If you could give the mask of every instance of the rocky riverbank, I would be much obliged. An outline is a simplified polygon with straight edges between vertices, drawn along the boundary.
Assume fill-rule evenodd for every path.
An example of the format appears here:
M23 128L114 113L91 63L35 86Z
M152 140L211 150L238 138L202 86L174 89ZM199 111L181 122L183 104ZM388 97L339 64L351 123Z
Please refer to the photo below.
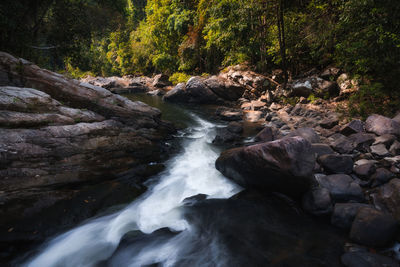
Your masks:
M133 102L124 97L114 94L103 88L67 78L63 76L40 68L29 62L1 52L0 57L0 227L1 234L0 248L2 260L11 257L22 247L27 247L33 242L40 242L61 229L68 228L110 206L129 201L143 191L142 181L163 168L161 164L153 164L163 160L168 153L164 142L174 130L172 125L161 120L160 111L140 102Z
M205 78L193 77L185 84L179 84L165 93L164 100L174 102L204 104L220 104L221 108L217 112L215 116L230 123L219 131L213 143L236 147L222 153L216 164L217 169L243 187L265 193L277 192L288 196L301 205L303 210L311 215L328 219L331 224L347 233L349 241L343 247L346 253L342 256L342 263L346 266L398 266L397 260L399 251L392 248L398 240L400 185L400 116L389 118L373 114L364 121L359 119L348 121L337 112L339 106L345 107L348 96L358 89L358 83L336 68L329 68L321 72L313 71L304 76L291 80L286 89L281 88L279 74L268 77L235 66L217 76ZM262 124L263 128L253 141L243 146L241 136L245 120Z

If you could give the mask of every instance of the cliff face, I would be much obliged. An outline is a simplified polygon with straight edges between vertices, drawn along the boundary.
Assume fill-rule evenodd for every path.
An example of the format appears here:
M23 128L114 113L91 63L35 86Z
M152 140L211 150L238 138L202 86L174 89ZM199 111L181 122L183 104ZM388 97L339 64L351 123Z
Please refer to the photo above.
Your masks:
M25 60L16 58L8 54L0 52L0 227L2 239L0 243L18 240L23 241L26 235L41 236L40 229L45 227L49 209L53 211L52 217L60 217L67 216L63 210L65 203L72 202L78 194L82 194L82 184L97 184L123 177L125 183L138 184L137 170L148 171L148 163L159 161L163 150L162 141L167 137L172 128L160 119L161 111L139 102L133 102L121 96L114 94L103 88L79 82L40 68ZM88 207L74 206L91 217L90 206L100 210L100 204L87 199L80 199ZM122 191L126 194L137 194L137 189L128 190L118 182L112 185L117 193ZM109 186L103 187L102 192L95 192L94 195L113 194ZM60 201L64 203L58 212L55 208ZM85 218L84 214L78 219L70 219L75 221Z

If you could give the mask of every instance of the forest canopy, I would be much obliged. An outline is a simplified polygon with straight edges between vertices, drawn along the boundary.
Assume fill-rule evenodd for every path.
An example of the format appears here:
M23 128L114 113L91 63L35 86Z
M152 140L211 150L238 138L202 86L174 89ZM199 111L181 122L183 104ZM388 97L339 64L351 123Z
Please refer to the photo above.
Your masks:
M258 72L267 72L286 63L289 73L294 76L312 68L322 68L334 63L348 72L381 84L386 88L398 87L400 72L400 4L395 0L189 0L4 0L0 4L0 49L28 59L44 67L56 70L66 70L76 77L87 73L106 76L113 75L165 73L178 75L215 73L227 66L242 63L252 65ZM280 24L279 11L283 17Z

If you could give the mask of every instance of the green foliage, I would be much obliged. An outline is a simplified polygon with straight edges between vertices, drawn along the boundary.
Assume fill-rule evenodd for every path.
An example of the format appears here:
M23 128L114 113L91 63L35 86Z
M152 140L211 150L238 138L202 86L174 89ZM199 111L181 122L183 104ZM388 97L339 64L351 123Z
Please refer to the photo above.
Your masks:
M184 73L178 72L177 72L173 74L172 74L169 79L173 84L174 85L181 83L186 83L191 77L192 76Z

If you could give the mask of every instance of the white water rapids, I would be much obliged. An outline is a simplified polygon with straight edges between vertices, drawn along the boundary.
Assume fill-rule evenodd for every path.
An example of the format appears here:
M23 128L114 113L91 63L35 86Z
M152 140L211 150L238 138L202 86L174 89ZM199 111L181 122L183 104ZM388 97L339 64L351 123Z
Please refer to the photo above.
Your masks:
M212 138L210 134L216 125L193 115L197 125L185 130L185 135L181 136L184 146L184 151L169 162L166 169L161 175L158 183L150 187L146 193L119 212L92 220L51 240L38 254L23 265L33 267L69 266L73 267L84 266L96 266L104 260L108 260L107 266L141 266L159 263L163 266L175 266L178 260L178 255L196 243L191 225L183 217L181 208L183 199L200 194L206 194L210 198L228 198L240 191L239 187L225 178L215 169L214 164L218 154L210 145ZM150 243L130 245L110 260L120 243L122 237L128 232L139 230L143 233L148 234L165 227L181 233L166 238L158 239ZM206 261L211 264L218 255L213 255L213 245L212 241L208 247L200 249L197 253L196 265L203 265ZM218 265L215 261L212 265Z

